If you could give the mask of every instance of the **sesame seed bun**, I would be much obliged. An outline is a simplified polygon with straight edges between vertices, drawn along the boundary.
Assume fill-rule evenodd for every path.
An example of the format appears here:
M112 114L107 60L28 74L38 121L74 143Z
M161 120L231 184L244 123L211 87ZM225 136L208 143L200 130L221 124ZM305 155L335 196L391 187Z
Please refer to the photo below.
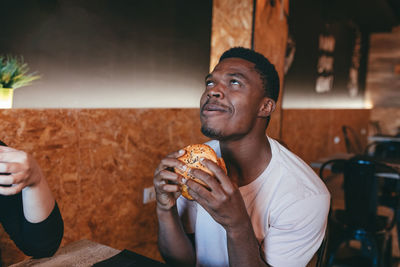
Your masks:
M195 144L182 148L187 152L182 156L177 159L186 164L189 168L184 172L176 168L175 167L175 172L180 174L187 179L191 179L209 189L210 189L208 185L200 179L196 178L188 173L189 170L194 168L199 169L211 175L214 175L209 169L200 162L200 159L203 158L208 159L214 162L219 166L227 173L226 167L223 159L218 157L213 149L209 146L205 144ZM183 183L181 187L182 196L190 200L193 200L193 198L188 192L188 187Z

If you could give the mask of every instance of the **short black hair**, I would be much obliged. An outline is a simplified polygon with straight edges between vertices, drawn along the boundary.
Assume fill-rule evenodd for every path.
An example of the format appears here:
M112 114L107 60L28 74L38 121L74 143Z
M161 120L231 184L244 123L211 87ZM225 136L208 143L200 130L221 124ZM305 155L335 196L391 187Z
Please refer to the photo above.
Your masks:
M277 102L279 96L280 84L279 77L274 65L265 57L261 54L250 49L242 47L233 47L223 53L219 60L220 63L223 59L232 58L240 58L246 60L255 64L256 71L260 74L263 84L265 92L265 96Z

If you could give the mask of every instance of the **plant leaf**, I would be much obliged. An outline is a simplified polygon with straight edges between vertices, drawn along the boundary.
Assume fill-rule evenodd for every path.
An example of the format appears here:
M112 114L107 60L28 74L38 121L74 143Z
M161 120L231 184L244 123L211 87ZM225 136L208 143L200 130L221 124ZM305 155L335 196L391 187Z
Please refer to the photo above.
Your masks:
M17 57L9 55L5 57L5 56L0 55L0 88L14 88L14 89L29 85L35 80L39 79L41 77L35 73L29 73L29 68L26 62L25 64L23 57Z

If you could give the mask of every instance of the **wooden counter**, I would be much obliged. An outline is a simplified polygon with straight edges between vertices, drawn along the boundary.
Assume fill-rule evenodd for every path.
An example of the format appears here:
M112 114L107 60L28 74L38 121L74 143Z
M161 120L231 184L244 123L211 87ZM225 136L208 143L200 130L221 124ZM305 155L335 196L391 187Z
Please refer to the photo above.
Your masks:
M93 265L93 264L111 257L119 253L121 251L95 242L87 240L81 240L69 244L59 249L55 255L51 257L47 258L37 259L29 259L16 264L9 266L12 267L26 267L30 266L41 267L88 267Z

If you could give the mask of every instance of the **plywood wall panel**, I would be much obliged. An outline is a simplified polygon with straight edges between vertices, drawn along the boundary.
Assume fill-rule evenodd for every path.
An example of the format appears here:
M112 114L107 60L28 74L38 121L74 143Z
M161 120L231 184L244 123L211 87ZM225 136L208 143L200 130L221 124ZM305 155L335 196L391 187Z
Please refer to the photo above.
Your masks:
M377 33L371 34L368 61L366 88L366 94L367 100L371 106L382 108L400 108L400 93L399 89L400 85L400 74L398 70L400 65L400 28L398 27L389 33Z
M371 111L371 121L375 121L378 122L381 129L382 134L394 135L400 133L400 108L392 107L393 108L376 107L378 108L373 108Z
M274 64L280 78L280 84L281 82L280 90L281 90L276 109L272 117L270 125L267 131L268 135L277 138L281 138L281 105L283 92L282 92L284 80L284 63L288 33L288 24L286 16L288 13L289 1L274 1L275 5L271 5L272 1L257 1L256 5L254 33L254 50L261 53L265 56Z
M152 186L153 173L158 163L165 155L191 143L200 143L207 140L200 132L199 109L118 109L34 110L15 109L13 110L0 110L0 139L11 146L33 154L41 166L60 207L65 222L65 232L62 245L85 238L119 249L127 248L157 259L161 259L156 244L157 237L156 232L157 228L154 202L146 205L142 203L144 188ZM0 232L0 247L5 265L14 263L25 258L7 237L5 233Z
M282 85L284 77L283 71L288 29L286 15L288 12L289 1L275 1L275 6L271 6L270 1L261 1L253 0L237 1L219 0L213 2L213 15L211 45L210 71L214 68L223 52L227 49L234 46L241 46L254 49L254 50L263 54L276 66ZM281 121L280 114L281 99L279 100L277 107L272 117L270 125L267 134L273 137L280 138ZM256 6L255 13L252 6ZM253 19L254 21L254 33L253 30ZM252 38L254 43L252 48Z
M362 153L367 144L368 131L368 127L370 119L370 110L366 109L340 109L336 110L330 110L331 114L330 118L331 137L331 144L333 144L330 148L331 153L336 153L346 151L342 130L343 125L350 127L354 130L354 133L358 140L361 146L361 151ZM340 137L340 143L335 145L332 141L335 136Z
M316 109L315 112L308 110L283 110L282 119L282 141L287 144L288 148L307 162L319 158L322 151L326 150L329 137L331 135L330 130L330 123L328 118L329 114L323 114L326 116L315 116L324 112Z
M188 144L202 142L207 140L200 132L198 109L110 109L54 110L16 110L0 110L0 139L12 146L32 153L42 167L60 207L65 223L65 233L62 245L85 238L120 249L127 248L157 259L161 259L156 245L157 235L157 224L154 203L143 205L142 200L143 188L151 186L154 169L163 156ZM282 138L291 150L308 162L335 152L346 151L343 143L333 144L333 137L340 134L341 125L350 124L359 131L366 126L369 116L369 110L283 110ZM19 252L5 234L0 232L0 248L6 265L21 260L26 257Z
M320 158L326 157L338 153L346 153L346 148L341 128L344 124L353 128L357 135L363 147L366 145L368 132L367 133L370 115L370 110L365 109L357 110L352 109L348 110L312 109L284 109L282 115L282 139L294 153L301 157L305 162L310 163ZM339 143L334 143L334 137L339 137Z
M252 31L253 9L253 0L215 0L213 3L212 28L210 64L210 70L211 72L217 63L219 58L225 50L235 46L240 46L248 48L251 48Z

